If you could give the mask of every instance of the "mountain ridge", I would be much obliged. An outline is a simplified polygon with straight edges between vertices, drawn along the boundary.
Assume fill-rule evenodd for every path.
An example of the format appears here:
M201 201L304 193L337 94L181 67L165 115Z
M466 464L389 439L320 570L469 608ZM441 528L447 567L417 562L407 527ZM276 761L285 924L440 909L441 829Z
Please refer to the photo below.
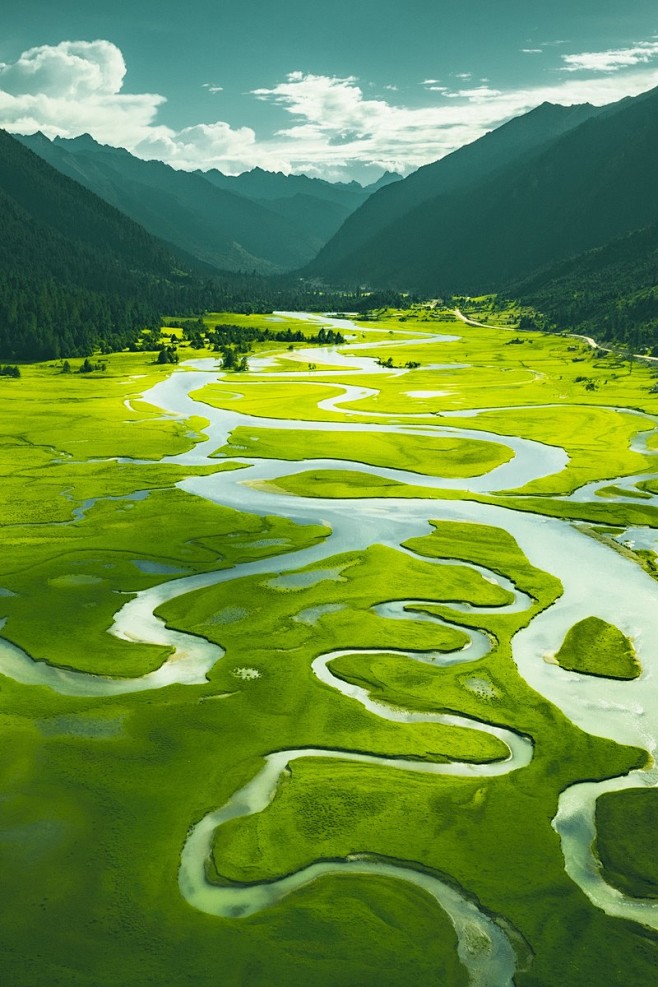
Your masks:
M308 266L309 273L327 272L330 277L343 260L352 267L356 252L406 214L439 195L453 194L469 184L482 181L514 159L531 152L543 143L577 126L590 117L599 113L601 109L587 104L566 107L545 102L527 113L515 118L446 156L420 168L401 181L376 192L348 218L343 226Z
M88 133L72 139L57 137L51 141L41 133L17 138L60 171L99 195L159 238L218 270L250 270L273 275L294 269L310 260L368 193L355 183L360 192L301 176L284 176L259 170L234 178L212 173L178 170L163 162L137 158L125 149L97 143ZM297 189L316 191L321 188L329 204L310 207L308 202L298 203L294 198ZM244 194L245 183L264 195ZM299 181L290 194L288 178ZM291 201L287 204L282 200L288 196Z
M143 328L156 325L163 310L198 309L211 300L212 292L168 248L115 208L50 165L4 130L0 130L0 222L3 232L0 242L0 351L4 359L45 359L57 356L89 355L96 348L121 348L134 342Z

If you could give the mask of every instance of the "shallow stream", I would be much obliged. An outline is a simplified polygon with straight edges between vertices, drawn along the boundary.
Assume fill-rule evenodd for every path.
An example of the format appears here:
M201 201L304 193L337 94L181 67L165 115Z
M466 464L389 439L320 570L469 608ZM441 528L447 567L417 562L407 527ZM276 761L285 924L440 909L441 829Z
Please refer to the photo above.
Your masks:
M158 670L135 679L109 679L35 662L21 649L0 638L0 670L20 682L45 685L67 695L110 695L159 688L174 683L200 684L223 654L222 648L191 634L168 629L154 612L160 605L194 590L256 574L280 574L380 543L401 551L403 541L431 532L430 519L469 522L503 528L513 536L531 563L561 580L564 594L513 638L513 657L523 678L585 731L645 749L653 758L658 738L658 585L641 567L567 522L489 504L436 498L441 489L483 493L515 488L562 470L569 461L564 450L529 440L450 426L434 415L432 424L401 422L402 415L377 413L378 423L268 419L215 408L191 399L191 393L219 376L213 360L195 360L146 392L141 399L183 419L198 414L209 420L204 439L188 452L165 461L181 464L217 464L211 456L238 426L317 431L365 431L475 439L508 446L514 458L481 477L454 480L331 458L294 462L246 457L244 469L190 477L178 485L186 491L227 506L264 516L281 515L303 524L327 524L331 533L323 542L301 550L199 575L184 575L138 593L117 612L110 633L122 639L171 647L174 653ZM333 758L415 772L485 777L524 768L533 756L532 741L514 731L461 716L410 712L373 701L366 691L332 675L331 662L343 654L373 653L366 649L328 652L315 658L311 668L319 680L383 718L405 722L440 722L481 730L498 738L509 749L507 759L486 764L432 762L309 748L265 753L263 769L221 807L209 813L191 831L183 849L179 880L181 892L193 906L211 914L235 917L259 911L327 873L376 873L409 881L429 892L447 913L457 933L460 957L476 987L500 987L513 982L515 955L503 921L478 907L468 892L412 866L360 856L340 862L319 862L277 880L249 886L208 883L205 866L217 828L229 820L262 812L276 796L278 783L292 761L304 758ZM657 784L653 767L602 783L575 785L562 794L554 824L561 837L567 872L599 908L658 929L657 905L630 900L604 883L591 849L595 802L601 792ZM594 614L616 625L633 640L644 672L636 681L615 681L567 672L550 660L573 624ZM321 469L355 471L426 488L434 497L327 499L295 496L254 483ZM388 619L438 621L467 633L470 642L464 650L450 654L396 651L411 661L475 662L490 650L490 637L459 624L459 612L476 613L484 608L448 603L441 605L455 613L454 622L410 609L431 601L396 599L380 603L377 612ZM340 372L383 372L371 358L351 357L352 344L346 352L333 348L296 350L295 360L333 365ZM498 612L521 612L533 602L504 578L479 566L470 566L513 596ZM342 384L343 394L317 403L329 415L346 413L342 405L378 391ZM348 321L308 317L343 330L362 331ZM596 484L573 495L592 497L603 484ZM258 372L265 382L269 376L264 365ZM350 417L371 414L350 409Z

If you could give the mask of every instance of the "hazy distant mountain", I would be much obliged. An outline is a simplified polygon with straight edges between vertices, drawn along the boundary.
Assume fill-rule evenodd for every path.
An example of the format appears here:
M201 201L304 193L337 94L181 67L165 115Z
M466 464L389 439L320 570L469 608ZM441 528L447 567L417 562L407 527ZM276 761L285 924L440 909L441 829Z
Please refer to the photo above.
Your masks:
M375 192L387 185L401 180L401 175L389 172L384 173L377 182L365 187L354 181L349 183L331 183L324 180L303 175L286 175L255 168L236 176L228 176L215 169L199 173L217 187L249 198L297 224L311 241L316 244L313 256L338 230L351 213L358 208Z
M292 187L286 177L256 170L243 180L226 178L218 172L205 175L176 170L159 161L143 161L123 149L98 144L88 134L72 139L55 138L52 142L38 133L20 140L63 173L84 185L142 225L154 235L219 269L274 273L299 267L312 258L367 193L355 184L360 193L345 191L332 200L328 193L326 208L297 199L297 189L314 188L314 180L301 177ZM258 191L258 195L242 193L242 186ZM293 196L285 209L281 200Z
M358 182L342 183L331 183L322 179L301 175L286 175L280 172L269 172L258 167L236 176L228 176L215 169L204 172L198 172L218 187L258 200L277 200L302 195L338 204L350 212L357 208L373 193L384 186L401 180L401 176L390 172L385 172L378 181L364 188Z
M309 269L333 277L340 277L351 270L362 271L357 254L363 249L366 269L368 252L374 248L372 242L396 221L430 199L454 194L482 182L511 163L517 161L599 113L599 109L588 104L567 107L546 103L491 132L437 161L420 168L403 180L386 186L369 197L365 203L349 217L333 239L327 243Z
M0 132L0 358L40 358L91 353L95 346L121 347L131 341L142 328L157 322L160 312L205 305L205 289L168 249L122 213L62 174L5 132Z

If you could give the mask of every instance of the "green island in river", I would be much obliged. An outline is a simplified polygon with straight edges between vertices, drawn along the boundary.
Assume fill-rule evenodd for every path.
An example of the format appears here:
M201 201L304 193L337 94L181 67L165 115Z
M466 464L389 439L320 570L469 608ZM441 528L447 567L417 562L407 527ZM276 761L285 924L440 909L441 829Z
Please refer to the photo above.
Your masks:
M322 325L342 332L342 346L258 342L245 372L226 373L211 350L186 346L178 330L179 365L154 362L150 352L121 352L104 357L104 370L64 373L61 361L23 365L20 378L0 377L3 550L0 575L0 849L3 879L0 930L4 975L10 987L223 984L227 987L330 987L619 985L654 983L658 953L657 880L650 847L658 808L653 742L658 731L658 488L658 400L651 362L629 362L577 338L515 329L516 312L488 314L481 303L477 319L501 328L468 325L467 316L429 304L378 312L376 318L210 313L205 322L260 328L283 324L310 336Z

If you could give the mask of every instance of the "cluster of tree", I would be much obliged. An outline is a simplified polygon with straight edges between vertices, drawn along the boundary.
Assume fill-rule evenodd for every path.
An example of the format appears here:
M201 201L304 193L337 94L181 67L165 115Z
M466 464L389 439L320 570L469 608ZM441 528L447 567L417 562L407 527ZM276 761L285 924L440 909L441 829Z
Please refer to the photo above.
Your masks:
M158 349L158 355L156 359L156 362L161 365L168 364L177 364L179 361L178 353L175 347L162 344Z
M266 327L242 326L224 323L208 327L202 317L189 320L168 320L167 325L182 329L183 339L196 349L209 348L222 352L229 347L237 353L243 354L251 351L252 344L271 341L325 345L345 343L344 335L333 328L321 327L315 335L305 335L301 330L283 329L274 329ZM160 338L154 331L143 335L141 345L143 349L160 348Z
M350 289L321 285L314 281L306 281L288 276L265 277L253 274L221 274L219 289L223 301L213 310L232 312L239 314L269 314L276 310L292 311L331 312L349 312L361 315L389 308L404 309L419 301L418 297L395 290L365 291L358 287Z
M235 372L244 372L248 370L248 364L247 357L244 353L241 355L237 348L229 345L224 345L220 350L222 357L222 366L224 370Z
M379 358L375 361L378 365L384 368L395 368L396 366L391 356L384 359ZM416 369L421 367L421 363L418 361L409 360L403 365L408 369Z
M289 328L278 330L267 328L234 325L230 324L217 324L213 330L207 332L207 338L217 350L228 344L239 344L258 342L277 341L289 343L296 342L323 345L341 344L345 341L343 336L340 332L330 328L321 327L316 335L305 335L299 330L293 330Z
M21 374L20 369L17 365L0 365L0 376L10 377L15 378L20 378Z
M202 349L210 344L207 338L207 328L202 317L193 320L178 320L178 326L183 330L183 339L187 341L194 349Z
M97 371L105 371L107 367L106 361L92 361L87 357L86 357L76 372L82 374L88 374ZM69 360L65 359L62 365L61 372L64 374L68 374L72 373L72 369Z
M0 353L7 358L26 360L45 360L62 356L73 357L91 353L98 349L104 352L122 349L135 341L142 327L157 321L157 309L144 298L123 298L120 293L112 294L90 290L78 285L66 285L52 278L40 278L34 275L9 274L2 272L0 276Z

